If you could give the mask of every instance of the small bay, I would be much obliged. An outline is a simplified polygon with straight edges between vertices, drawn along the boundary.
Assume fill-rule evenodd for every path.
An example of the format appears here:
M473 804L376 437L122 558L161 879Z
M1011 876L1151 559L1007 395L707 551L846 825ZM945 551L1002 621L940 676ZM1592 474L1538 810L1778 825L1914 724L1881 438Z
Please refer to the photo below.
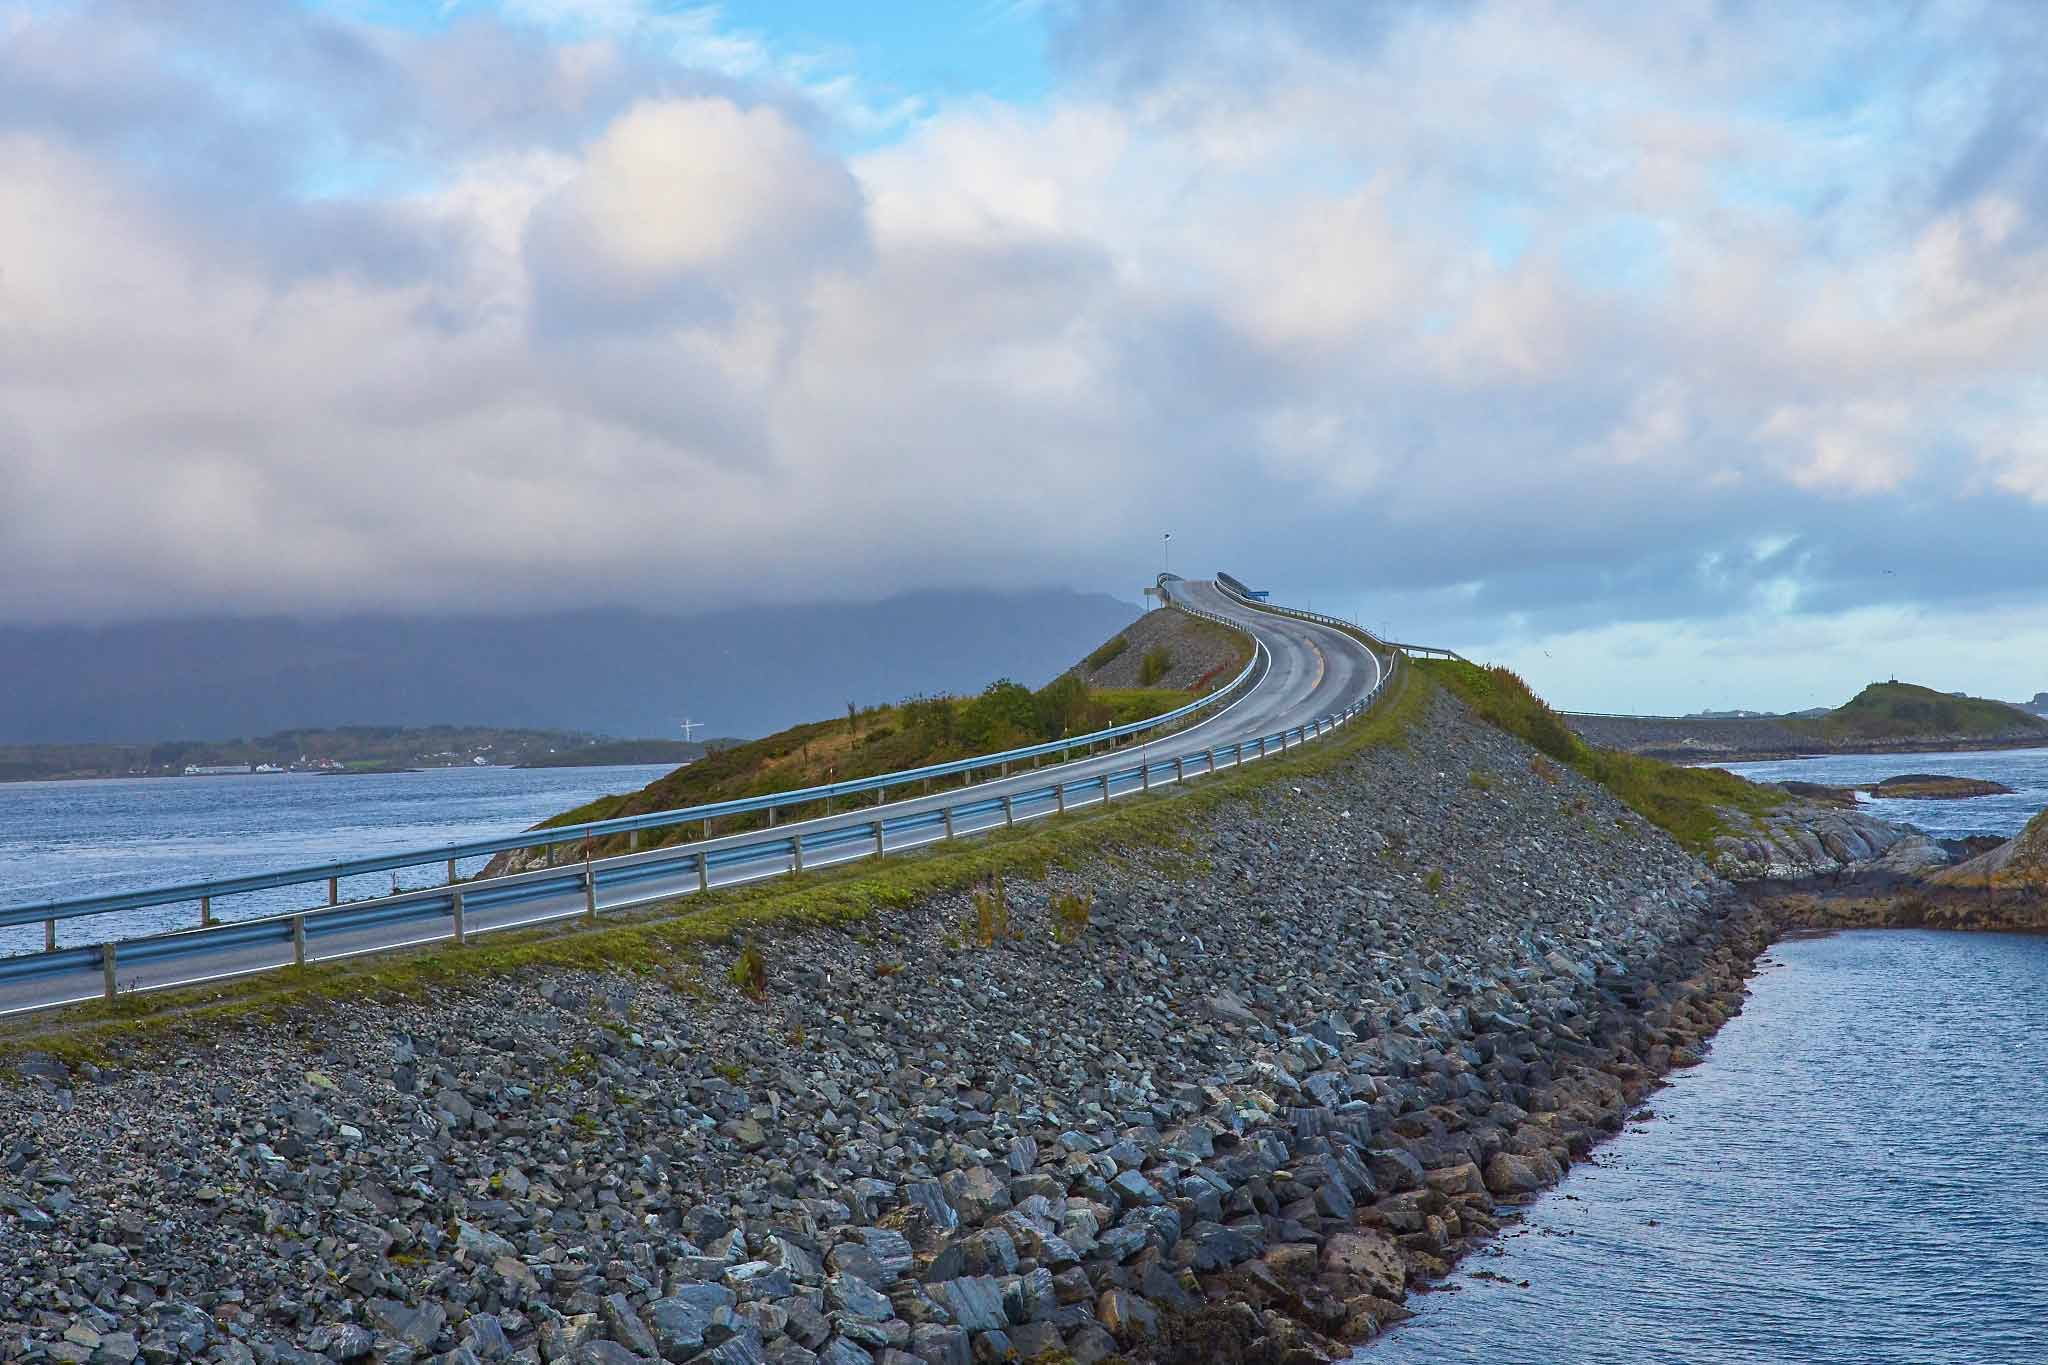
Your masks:
M1770 950L1745 1010L1719 1033L1704 1065L1681 1073L1649 1102L1655 1115L1599 1149L1491 1246L1466 1259L1444 1290L1410 1299L1419 1316L1357 1352L1361 1362L2022 1362L2048 1360L2048 1187L2039 1176L2048 1141L2048 937L1873 929L1783 942Z

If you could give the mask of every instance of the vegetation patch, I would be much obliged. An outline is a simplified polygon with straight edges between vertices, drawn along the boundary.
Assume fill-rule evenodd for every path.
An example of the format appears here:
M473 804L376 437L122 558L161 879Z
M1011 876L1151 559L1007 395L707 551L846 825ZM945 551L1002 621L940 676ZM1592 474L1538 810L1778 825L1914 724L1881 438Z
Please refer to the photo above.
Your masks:
M1145 653L1141 661L1139 673L1139 682L1142 687L1151 687L1170 672L1174 664L1173 655L1163 646L1156 646Z
M1128 647L1128 639L1122 635L1118 635L1100 646L1088 655L1085 662L1090 671L1098 670L1120 656Z
M1791 799L1787 793L1760 786L1719 769L1685 767L1587 744L1511 670L1503 667L1486 668L1461 660L1432 660L1415 665L1461 697L1481 719L1523 740L1549 758L1600 784L1687 849L1700 855L1709 851L1716 837L1729 832L1726 811L1755 817L1780 807Z
M1821 717L1786 717L1780 722L1797 732L1814 734L1833 745L1934 738L1991 738L2030 733L2048 737L2048 721L1998 701L1958 696L1917 685L1893 681L1870 684L1848 703Z

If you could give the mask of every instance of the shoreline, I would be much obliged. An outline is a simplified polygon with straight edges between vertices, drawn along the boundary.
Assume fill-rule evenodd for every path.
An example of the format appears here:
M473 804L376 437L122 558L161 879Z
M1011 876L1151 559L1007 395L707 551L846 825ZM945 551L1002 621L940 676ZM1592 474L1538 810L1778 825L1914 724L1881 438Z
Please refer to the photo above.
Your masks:
M0 1189L0 1287L24 1319L0 1337L19 1359L84 1359L108 1344L240 1362L256 1344L347 1360L472 1350L480 1359L964 1362L1007 1351L1048 1360L1334 1360L1407 1314L1400 1301L1492 1237L1504 1206L1531 1198L1616 1132L1669 1071L1696 1063L1742 997L1779 924L1604 791L1431 693L1398 742L1358 749L1190 816L1178 839L1106 850L1074 867L762 939L744 955L736 941L608 969L539 968L426 997L287 1008L268 1020L209 1026L204 1042L77 1066L25 1054L0 1137L19 1169ZM65 1279L74 1265L149 1286L134 1312L109 1313Z

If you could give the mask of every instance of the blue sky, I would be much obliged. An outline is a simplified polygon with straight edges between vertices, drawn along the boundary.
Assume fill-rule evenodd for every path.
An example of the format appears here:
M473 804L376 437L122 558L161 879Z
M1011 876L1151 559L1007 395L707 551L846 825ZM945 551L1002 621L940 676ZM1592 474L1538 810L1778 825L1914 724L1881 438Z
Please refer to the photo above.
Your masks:
M1060 583L1134 597L1169 526L1178 567L1214 567L1523 669L1560 702L1597 709L1813 705L1922 657L1937 685L2024 697L2048 685L2048 173L2048 10L2017 0L1821 0L1793 6L1499 0L1335 6L1311 0L997 0L857 6L750 0L716 6L612 0L402 4L390 0L0 0L0 480L0 620L643 603L673 591L749 600L874 596L933 583Z

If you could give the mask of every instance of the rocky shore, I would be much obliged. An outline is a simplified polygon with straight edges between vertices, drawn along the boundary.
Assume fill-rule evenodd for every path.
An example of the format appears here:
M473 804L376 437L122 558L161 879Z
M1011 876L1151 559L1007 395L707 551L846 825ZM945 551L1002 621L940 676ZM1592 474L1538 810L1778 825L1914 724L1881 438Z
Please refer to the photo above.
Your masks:
M1607 794L1436 695L1405 739L1189 820L1186 848L1109 850L1088 868L931 903L844 931L809 930L708 954L687 970L549 971L421 1003L324 1008L97 1070L28 1058L0 1113L0 1359L78 1361L670 1361L960 1365L1005 1359L1307 1362L1334 1358L1406 1315L1400 1301L1626 1120L1664 1071L1690 1063L1730 1013L1771 926L1724 882Z

